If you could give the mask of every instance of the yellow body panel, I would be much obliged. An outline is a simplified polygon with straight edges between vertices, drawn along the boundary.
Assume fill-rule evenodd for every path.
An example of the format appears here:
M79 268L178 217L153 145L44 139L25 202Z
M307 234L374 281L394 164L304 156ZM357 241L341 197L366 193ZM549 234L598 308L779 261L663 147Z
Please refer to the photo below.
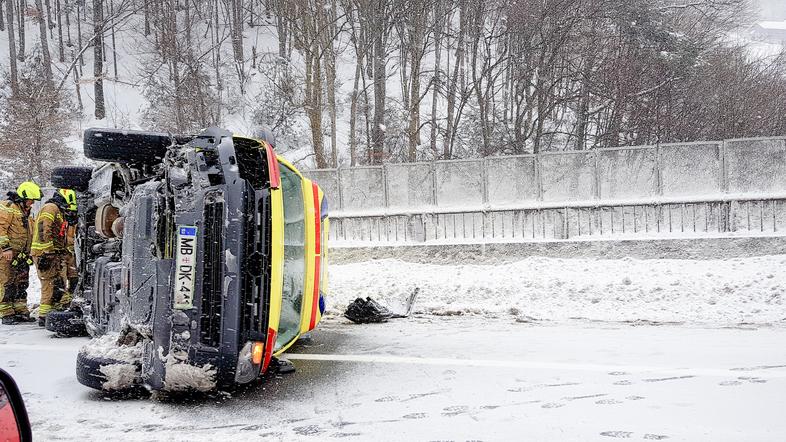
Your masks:
M310 180L304 179L302 187L304 203L305 222L305 270L304 287L301 317L301 325L300 330L301 334L309 331L312 311L314 301L313 296L315 272L315 252L316 227L314 223L316 209L313 203L313 186Z
M271 289L269 319L268 327L278 332L282 302L284 247L284 234L283 230L284 226L283 209L283 194L281 189L271 189L272 229L271 236Z
M305 234L305 267L303 299L301 305L301 323L298 335L288 343L272 354L277 357L286 351L304 333L310 330L311 315L314 310L314 285L316 274L316 235L320 235L322 253L319 274L325 278L320 278L319 284L323 294L327 286L326 270L327 244L327 230L329 226L327 218L323 219L320 225L322 232L316 232L315 219L316 212L320 206L314 207L313 183L302 175L290 162L281 157L277 157L281 166L287 167L293 171L301 178L304 204ZM272 245L271 256L271 289L269 319L269 327L278 333L282 304L283 288L284 246L284 222L283 193L282 189L271 189L272 234L271 241ZM321 205L324 195L321 189L317 186L318 192L317 204ZM321 315L317 305L315 325L320 321Z

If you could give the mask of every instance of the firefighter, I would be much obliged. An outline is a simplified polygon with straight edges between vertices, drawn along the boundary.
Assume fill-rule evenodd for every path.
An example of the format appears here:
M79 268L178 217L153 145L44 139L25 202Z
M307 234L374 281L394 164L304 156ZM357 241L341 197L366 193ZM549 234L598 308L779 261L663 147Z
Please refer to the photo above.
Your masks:
M0 248L2 252L0 259L0 315L3 324L7 325L22 322L34 321L29 315L29 311L27 307L27 289L29 285L29 268L32 263L30 254L32 218L30 212L35 201L41 200L41 188L30 180L20 184L15 192L8 192L8 199L0 204Z
M66 216L68 211L77 204L76 195L72 189L60 189L44 205L39 212L36 220L31 248L41 283L41 303L39 309L38 326L45 326L46 317L49 312L54 310L59 311L65 310L70 304L71 296L66 290L65 277L67 273L67 267L66 258L68 254L67 234L69 225Z
M65 264L66 270L65 277L68 284L68 293L73 297L78 281L78 272L75 254L75 236L78 219L77 214L77 204L69 205L69 210L66 211L65 218L69 225L67 230L66 237L67 253L65 257Z

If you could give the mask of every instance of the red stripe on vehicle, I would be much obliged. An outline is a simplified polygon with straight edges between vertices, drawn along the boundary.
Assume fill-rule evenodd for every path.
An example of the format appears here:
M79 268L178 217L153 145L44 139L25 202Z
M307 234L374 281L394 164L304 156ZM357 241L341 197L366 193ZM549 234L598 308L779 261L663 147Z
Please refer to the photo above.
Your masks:
M263 363L261 371L263 373L265 373L268 367L271 360L275 344L275 339L277 334L276 330L269 327L265 347L265 351Z
M275 153L271 145L266 143L265 145L268 163L270 188L280 188L280 174L279 165Z

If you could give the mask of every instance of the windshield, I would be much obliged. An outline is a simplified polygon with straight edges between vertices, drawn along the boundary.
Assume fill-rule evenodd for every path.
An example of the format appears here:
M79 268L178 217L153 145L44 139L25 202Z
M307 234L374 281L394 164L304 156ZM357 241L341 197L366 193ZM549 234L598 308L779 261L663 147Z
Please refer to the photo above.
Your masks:
M300 326L302 301L304 286L305 248L305 233L304 206L301 177L284 165L281 169L281 186L283 194L284 224L284 260L282 300L281 315L276 346L276 350L284 346L297 336Z

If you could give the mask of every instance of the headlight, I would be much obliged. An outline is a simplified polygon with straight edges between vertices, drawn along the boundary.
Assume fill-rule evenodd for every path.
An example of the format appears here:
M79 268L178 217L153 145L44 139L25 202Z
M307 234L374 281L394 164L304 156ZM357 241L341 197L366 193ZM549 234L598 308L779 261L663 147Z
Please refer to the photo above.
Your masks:
M239 353L236 369L235 381L239 383L247 383L252 381L259 375L264 353L264 344L260 342L247 342Z

